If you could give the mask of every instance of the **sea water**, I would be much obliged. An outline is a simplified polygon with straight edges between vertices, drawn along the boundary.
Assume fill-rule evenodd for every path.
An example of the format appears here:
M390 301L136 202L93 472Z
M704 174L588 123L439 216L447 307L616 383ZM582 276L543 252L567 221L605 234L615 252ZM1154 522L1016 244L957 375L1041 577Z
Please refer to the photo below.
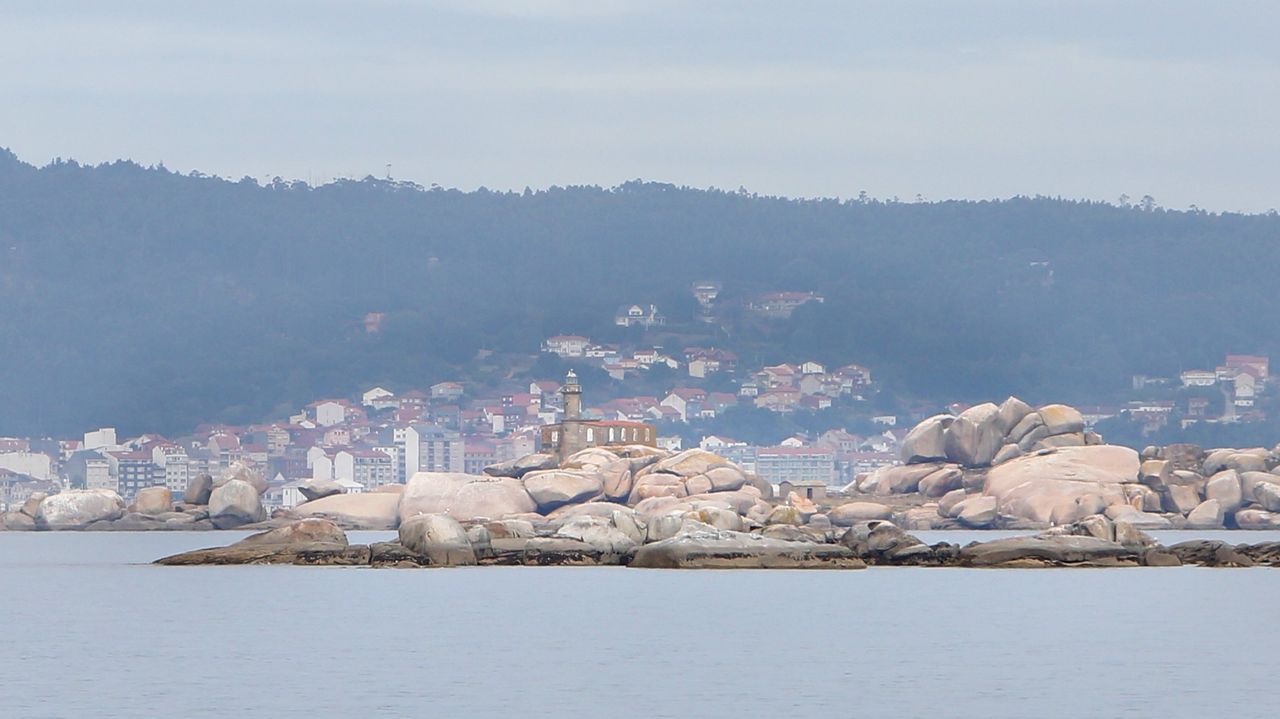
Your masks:
M231 542L243 535L227 533L0 533L0 716L9 717L591 717L1063 717L1271 717L1279 623L1280 569L1167 568L1044 570L873 568L863 571L710 571L497 567L427 570L273 566L160 568L146 563L172 553ZM991 533L924 534L929 541L991 538ZM1236 532L1228 541L1262 541L1276 536ZM380 541L389 533L351 533L352 542Z

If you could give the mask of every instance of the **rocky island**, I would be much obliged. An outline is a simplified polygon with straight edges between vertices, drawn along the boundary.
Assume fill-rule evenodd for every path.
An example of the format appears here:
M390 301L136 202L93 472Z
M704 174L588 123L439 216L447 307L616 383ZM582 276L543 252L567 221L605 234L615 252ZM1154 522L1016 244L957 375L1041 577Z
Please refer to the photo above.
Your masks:
M674 452L643 445L592 446L561 458L547 452L488 467L483 475L420 472L405 483L347 495L338 484L318 482L304 489L309 501L267 517L259 497L267 485L248 465L236 464L216 480L206 475L195 480L185 502L175 502L162 486L141 491L132 506L106 490L75 490L32 498L20 510L0 516L0 526L12 530L138 530L263 529L245 542L164 559L164 564L271 563L431 566L482 564L594 564L640 567L859 567L874 563L937 566L1113 566L1193 563L1223 565L1273 564L1274 546L1195 542L1161 548L1144 529L1280 528L1280 453L1262 448L1205 450L1188 444L1143 449L1109 445L1086 429L1080 412L1063 404L1034 408L1015 398L925 420L911 430L902 446L902 465L882 468L829 495L774 497L774 487L718 455L698 449ZM1024 530L1040 534L961 547L924 544L908 531L952 528ZM399 541L362 546L347 545L345 530L397 530Z

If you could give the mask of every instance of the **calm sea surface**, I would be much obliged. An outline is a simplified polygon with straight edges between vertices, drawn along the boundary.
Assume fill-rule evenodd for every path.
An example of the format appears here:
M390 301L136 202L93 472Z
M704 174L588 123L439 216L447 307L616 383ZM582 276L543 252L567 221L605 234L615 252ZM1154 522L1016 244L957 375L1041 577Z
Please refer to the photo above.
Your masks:
M265 567L154 567L145 562L179 551L232 542L237 533L0 534L0 717L590 717L1038 717L1275 717L1276 659L1280 636L1280 569L990 570L875 568L864 571L670 571L609 568L492 568L437 570ZM927 541L966 542L1000 533L924 532ZM1280 532L1220 534L1233 542L1275 540ZM1215 533L1163 533L1166 543ZM353 543L388 537L389 533L351 533Z

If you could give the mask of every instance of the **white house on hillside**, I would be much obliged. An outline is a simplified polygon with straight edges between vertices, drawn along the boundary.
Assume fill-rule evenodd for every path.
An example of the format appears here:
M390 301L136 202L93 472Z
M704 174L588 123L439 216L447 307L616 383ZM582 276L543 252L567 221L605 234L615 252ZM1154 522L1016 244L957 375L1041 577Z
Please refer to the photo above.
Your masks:
M320 426L330 426L342 423L345 419L346 414L344 405L340 402L335 400L329 400L316 403L315 408L315 421Z
M623 327L640 326L651 327L665 324L665 317L659 312L657 306L652 304L645 306L635 304L621 306L615 314L615 324Z
M544 343L543 350L564 357L583 357L590 342L589 338L573 335L559 335L548 338Z

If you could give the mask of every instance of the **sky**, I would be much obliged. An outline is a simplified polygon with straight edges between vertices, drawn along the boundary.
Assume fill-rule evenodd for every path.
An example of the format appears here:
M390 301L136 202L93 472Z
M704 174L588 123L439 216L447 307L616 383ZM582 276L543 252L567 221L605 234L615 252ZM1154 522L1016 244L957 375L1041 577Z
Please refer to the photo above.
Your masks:
M1280 2L909 2L681 2L471 0L455 2L396 0L220 0L216 2L7 0L0 7L0 145L39 166L59 156L93 164L120 158L225 176L328 181L336 177L385 176L448 187L510 189L578 184L611 186L636 179L800 197L995 198L1033 194L1105 200L1150 195L1164 207L1257 212L1280 207L1280 42Z

